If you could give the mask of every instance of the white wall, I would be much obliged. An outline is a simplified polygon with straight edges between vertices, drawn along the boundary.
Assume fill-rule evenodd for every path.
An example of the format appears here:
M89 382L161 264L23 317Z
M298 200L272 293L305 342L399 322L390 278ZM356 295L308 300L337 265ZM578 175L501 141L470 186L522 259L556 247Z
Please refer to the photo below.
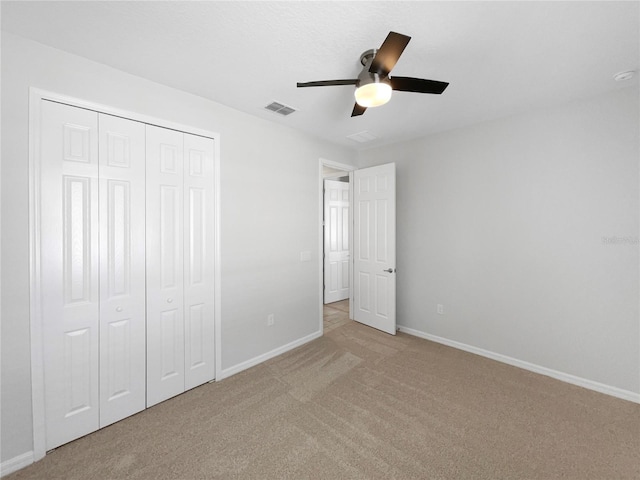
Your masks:
M221 209L222 293L222 368L227 369L318 331L319 325L319 234L318 213L319 157L352 164L355 154L309 136L214 103L12 35L2 33L2 283L1 462L32 450L29 315L28 186L28 95L30 86L221 133ZM300 263L300 251L312 251L312 261ZM275 326L266 327L266 316L275 312Z
M411 329L630 392L640 393L639 267L639 96L637 86L556 108L490 122L397 145L360 152L361 167L395 161L397 165L397 323ZM603 244L603 237L628 237L623 245ZM444 304L444 315L436 314L436 304Z

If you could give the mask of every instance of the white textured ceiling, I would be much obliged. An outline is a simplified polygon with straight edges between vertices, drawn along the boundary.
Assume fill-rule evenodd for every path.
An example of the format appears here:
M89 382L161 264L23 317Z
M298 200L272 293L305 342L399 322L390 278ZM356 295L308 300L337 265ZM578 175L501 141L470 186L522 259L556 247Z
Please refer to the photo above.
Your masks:
M639 69L639 2L522 2L396 2L269 2L91 2L2 2L2 29L157 82L190 92L251 114L299 129L342 145L360 149L404 140L630 86L611 79L616 72ZM391 74L451 82L442 96L396 92L388 105L368 110L362 117L351 118L353 86L342 86L296 89L296 82L356 77L360 70L359 57L364 50L378 47L391 29L413 38ZM296 107L300 111L283 118L262 108L273 100ZM345 137L360 131L369 131L378 139L361 145Z

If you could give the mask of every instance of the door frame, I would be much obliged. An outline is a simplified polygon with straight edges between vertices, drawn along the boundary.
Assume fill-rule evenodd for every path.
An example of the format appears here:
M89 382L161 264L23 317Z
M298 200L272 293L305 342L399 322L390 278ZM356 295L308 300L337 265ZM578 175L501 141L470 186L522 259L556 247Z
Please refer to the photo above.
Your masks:
M42 101L50 101L107 114L204 137L214 139L214 237L214 337L215 359L215 378L222 378L221 317L220 210L220 133L181 124L135 112L116 108L36 88L30 86L29 93L29 266L30 288L30 312L29 316L31 340L30 345L33 436L33 460L38 461L46 455L46 448L44 378L44 345L42 315L41 254L40 250L41 238L40 225L41 215L39 186L40 182L40 122Z
M319 295L318 299L319 305L319 331L321 335L323 334L324 282L324 231L323 227L324 209L324 182L323 167L328 167L338 169L348 173L349 179L349 199L350 205L352 204L353 188L353 173L358 167L321 158L319 160L319 215L318 219L319 231ZM352 290L351 281L353 274L353 256L352 233L353 217L352 214L349 223L349 253L350 257L349 268L349 274L350 278L349 287L349 316L351 319L352 303ZM345 176L337 174L335 176Z

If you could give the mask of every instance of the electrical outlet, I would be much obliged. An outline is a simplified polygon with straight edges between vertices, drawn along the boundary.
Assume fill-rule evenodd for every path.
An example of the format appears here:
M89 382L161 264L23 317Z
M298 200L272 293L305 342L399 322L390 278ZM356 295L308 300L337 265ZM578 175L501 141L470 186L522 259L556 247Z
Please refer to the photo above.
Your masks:
M267 317L267 326L273 326L275 322L274 315L275 314L269 314Z
M444 308L443 304L437 304L437 314L443 315L444 313Z

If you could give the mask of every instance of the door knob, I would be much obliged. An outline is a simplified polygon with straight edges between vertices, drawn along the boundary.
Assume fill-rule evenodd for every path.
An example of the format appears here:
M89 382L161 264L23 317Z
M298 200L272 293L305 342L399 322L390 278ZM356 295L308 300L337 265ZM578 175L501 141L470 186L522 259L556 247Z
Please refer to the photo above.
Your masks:
M173 301L173 299L172 298L168 298L167 301L168 303L172 303Z
M121 306L119 306L115 308L116 312L121 312L123 310Z
M387 268L389 269L383 270L384 272L393 273L394 271L395 270L391 268Z

